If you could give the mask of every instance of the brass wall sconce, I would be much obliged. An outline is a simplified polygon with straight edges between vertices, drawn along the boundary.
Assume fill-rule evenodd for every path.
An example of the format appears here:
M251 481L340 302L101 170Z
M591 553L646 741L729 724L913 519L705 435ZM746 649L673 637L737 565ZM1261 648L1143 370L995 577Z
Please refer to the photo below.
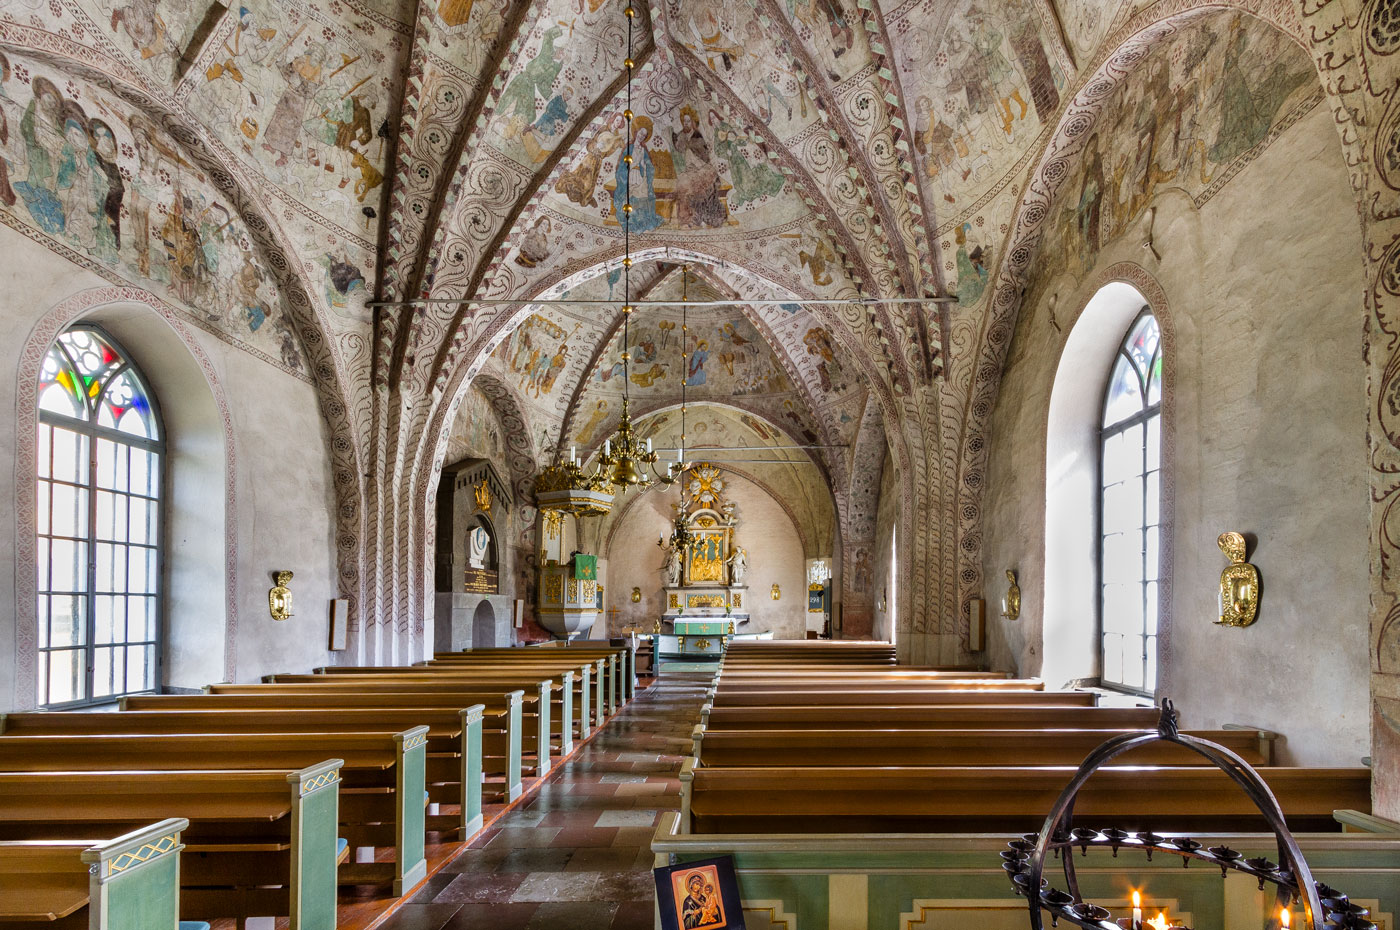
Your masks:
M630 598L632 603L639 603L642 599L642 593L640 587L634 586L631 592Z
M1009 569L1005 572L1008 584L1008 589L1002 600L1002 607L1001 616L1010 621L1018 619L1021 608L1021 592L1017 582L1015 571Z
M771 596L772 600L776 601L780 600L781 592L779 584L773 583L771 590Z
M274 620L283 621L292 618L292 593L288 586L293 577L293 572L284 570L275 573L276 585L268 591L269 610L271 616Z
M1230 559L1230 563L1221 573L1219 584L1219 600L1220 616L1215 624L1233 627L1245 627L1254 623L1257 617L1261 587L1259 574L1255 566L1247 562L1247 541L1242 534L1229 530L1218 537L1217 543L1222 552Z

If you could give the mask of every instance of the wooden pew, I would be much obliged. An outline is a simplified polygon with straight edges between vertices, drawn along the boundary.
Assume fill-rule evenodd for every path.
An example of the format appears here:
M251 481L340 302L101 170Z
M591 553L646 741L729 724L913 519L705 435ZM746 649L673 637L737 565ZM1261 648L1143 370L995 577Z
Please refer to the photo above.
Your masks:
M205 695L180 695L181 702L170 702L168 694L152 698L130 699L126 706L152 709L163 707L202 707L202 700L214 700L214 706L247 707L433 707L481 705L488 710L498 710L506 696L517 692L524 682L529 688L521 691L521 762L538 777L545 777L553 767L552 757L554 716L572 709L573 692L565 700L551 678L540 680L537 675L503 679L453 679L421 678L415 675L363 675L278 675L277 681L247 685L207 685ZM573 741L560 738L560 749L573 747ZM525 765L524 756L533 756L533 765ZM489 735L494 727L486 726Z
M631 644L626 642L616 643L568 642L552 641L547 643L533 644L525 649L504 647L496 647L466 650L459 652L435 653L433 662L457 660L461 656L507 657L523 652L528 656L542 653L547 655L557 650L564 650L571 655L618 656L621 675L619 698L624 703L635 697L637 670L637 655Z
M775 695L799 693L827 694L848 691L870 692L923 690L934 691L1021 692L1046 690L1042 681L1030 679L983 679L953 678L885 679L862 676L849 679L827 678L797 678L790 681L767 678L737 679L721 675L714 686L719 693L765 693Z
M333 755L342 757L338 834L352 847L387 847L395 852L394 862L349 863L338 872L342 884L392 884L396 896L426 878L425 832L426 725L401 732L304 734L264 733L136 734L0 735L0 772L54 771L300 769Z
M1092 692L1049 692L1045 691L940 689L923 688L822 691L750 691L717 689L708 699L715 707L823 706L908 705L987 704L1059 706L1093 706L1097 698Z
M815 704L780 706L717 706L709 704L702 707L701 720L709 730L778 729L822 729L848 727L892 728L1005 729L1048 728L1114 730L1155 728L1161 713L1155 708L1130 708L1042 704L1036 705L991 703L979 700L980 703L907 705L874 704L842 706ZM1040 692L1037 697L1058 692Z
M0 925L39 925L57 930L175 930L179 925L179 856L183 848L181 833L189 824L182 818L170 818L101 843L88 840L41 840L0 842ZM187 924L180 930L192 930L195 924Z
M564 674L569 671L574 672L575 689L571 696L580 740L586 738L594 725L601 725L607 714L605 679L601 673L605 668L605 660L599 659L564 668L557 664L524 665L508 664L441 670L428 666L360 667L324 667L316 669L314 675L282 674L266 676L266 683L303 683L314 681L362 678L366 676L401 679L407 681L469 681L474 678L488 681L518 679L533 684L545 679L559 679L561 688Z
M528 650L518 648L473 651L442 655L414 668L421 671L451 670L478 673L495 670L556 669L590 667L594 681L593 706L595 710L593 725L601 725L604 720L619 709L628 692L623 679L626 675L626 662L616 650L600 651L584 650Z
M298 771L37 772L0 773L0 841L79 839L116 828L149 823L158 812L177 812L188 821L180 864L180 915L198 919L279 915L290 917L290 930L332 930L336 925L337 866L346 846L336 835L340 760L332 760Z
M0 734L41 735L107 733L153 734L268 733L323 734L405 730L427 725L427 792L432 803L461 805L458 817L428 816L428 829L438 833L461 829L464 839L478 831L483 823L484 775L483 764L486 748L483 740L484 706L476 705L464 709L414 708L255 709L128 711L120 713L32 712L0 715ZM513 755L507 749L501 799L508 802L519 796L521 790L518 741Z
M700 766L688 758L681 770L683 832L726 834L1027 832L1037 830L1078 766L732 768ZM1130 830L1269 832L1256 807L1227 776L1212 767L1112 766L1101 768L1079 793L1074 811L1078 821ZM1338 808L1370 809L1370 772L1363 768L1269 768L1264 774L1295 832L1337 830L1331 813Z
M923 766L947 766L1077 764L1111 735L1102 730L1032 729L975 730L965 729L887 729L707 730L702 724L694 727L692 752L698 767ZM1189 733L1228 747L1252 765L1265 766L1272 764L1272 740L1260 740L1258 731L1220 730ZM1124 764L1159 765L1209 764L1205 758L1176 744L1157 742L1121 759Z

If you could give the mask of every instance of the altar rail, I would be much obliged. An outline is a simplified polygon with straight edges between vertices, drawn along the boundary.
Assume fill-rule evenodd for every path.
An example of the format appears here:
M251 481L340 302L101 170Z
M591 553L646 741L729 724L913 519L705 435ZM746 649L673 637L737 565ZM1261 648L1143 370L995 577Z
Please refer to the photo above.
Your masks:
M1026 901L1014 895L999 856L1010 836L983 834L920 834L684 835L678 812L664 812L651 843L658 867L730 854L736 862L747 930L930 930L961 927L978 930L1023 930L1027 926ZM1131 906L1125 898L1130 888L1142 889L1149 917L1164 909L1173 924L1218 930L1257 930L1267 906L1253 879L1236 873L1222 881L1220 870L1200 863L1184 870L1178 857L1160 854L1150 862L1135 853L1120 852L1118 859L1100 850L1075 860L1085 898L1122 914ZM1371 910L1371 919L1390 929L1400 911L1400 825L1338 811L1337 820L1347 825L1368 824L1376 833L1300 834L1299 843L1318 880L1334 885ZM1207 845L1226 845L1252 856L1278 857L1272 834L1200 834L1195 837Z

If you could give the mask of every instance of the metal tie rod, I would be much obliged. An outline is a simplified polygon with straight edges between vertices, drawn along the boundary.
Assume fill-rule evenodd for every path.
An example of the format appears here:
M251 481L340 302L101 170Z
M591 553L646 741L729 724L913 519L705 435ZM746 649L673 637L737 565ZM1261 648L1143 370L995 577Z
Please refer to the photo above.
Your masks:
M632 307L692 307L769 306L787 307L794 306L839 306L843 305L874 306L888 304L921 305L931 303L958 304L958 298L952 295L916 298L881 298L775 299L665 300L642 300L630 302ZM365 306L372 308L446 304L473 306L495 305L512 306L533 306L544 305L567 306L619 306L625 302L614 299L579 299L439 298L419 298L397 301L368 301Z

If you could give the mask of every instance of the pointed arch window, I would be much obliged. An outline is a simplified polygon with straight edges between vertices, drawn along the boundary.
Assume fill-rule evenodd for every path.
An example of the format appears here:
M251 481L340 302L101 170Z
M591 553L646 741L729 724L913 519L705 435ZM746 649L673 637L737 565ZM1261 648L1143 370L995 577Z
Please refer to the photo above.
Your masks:
M1104 400L1100 451L1101 522L1099 555L1102 679L1103 685L1148 695L1156 689L1161 523L1161 417L1162 375L1161 335L1157 320L1145 310L1134 322L1115 357Z
M59 335L43 361L38 388L37 589L39 703L47 708L91 704L157 688L161 655L161 494L165 444L158 408L143 376L112 337L93 325L78 325Z

